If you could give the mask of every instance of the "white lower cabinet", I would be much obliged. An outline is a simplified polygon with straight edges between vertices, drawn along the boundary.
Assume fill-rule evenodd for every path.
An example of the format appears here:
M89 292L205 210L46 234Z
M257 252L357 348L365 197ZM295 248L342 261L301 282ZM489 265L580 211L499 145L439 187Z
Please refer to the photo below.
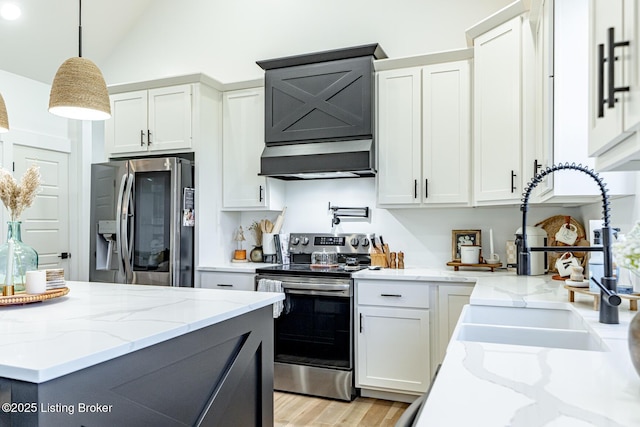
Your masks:
M255 273L225 272L199 271L196 286L197 287L212 289L237 290L255 291Z
M427 390L430 380L429 347L429 310L387 308L381 307L359 307L360 332L358 336L359 357L358 382L359 387L369 386L395 390L403 392L415 392L422 393Z
M357 301L356 334L357 347L356 366L356 387L400 393L419 394L426 392L431 381L430 351L429 285L421 282L396 281L358 280L356 284Z
M438 340L436 360L440 363L444 358L446 350L464 305L469 304L471 294L473 290L473 286L467 285L440 285L438 288Z
M464 305L468 303L474 285L467 283L445 283L433 281L392 280L382 279L356 279L356 319L355 323L356 365L356 387L360 388L363 396L369 396L400 400L406 400L401 396L421 394L427 391L437 367L442 362L450 339Z

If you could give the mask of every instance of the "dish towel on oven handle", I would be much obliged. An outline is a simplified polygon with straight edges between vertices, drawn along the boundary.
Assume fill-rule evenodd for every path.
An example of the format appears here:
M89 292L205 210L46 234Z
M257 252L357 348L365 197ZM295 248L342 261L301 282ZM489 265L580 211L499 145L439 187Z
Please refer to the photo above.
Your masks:
M264 292L275 292L284 293L282 282L278 280L266 279L260 279L258 282L257 291ZM277 318L283 310L284 306L284 301L281 300L274 303L273 306L273 318Z

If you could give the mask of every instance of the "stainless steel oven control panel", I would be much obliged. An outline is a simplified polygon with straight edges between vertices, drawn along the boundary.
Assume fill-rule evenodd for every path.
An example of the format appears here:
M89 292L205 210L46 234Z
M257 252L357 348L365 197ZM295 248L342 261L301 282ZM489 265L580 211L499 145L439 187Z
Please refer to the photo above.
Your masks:
M369 254L375 234L363 234L355 233L351 234L295 233L291 233L289 240L289 253L294 254L310 254L317 251L334 251L341 254Z

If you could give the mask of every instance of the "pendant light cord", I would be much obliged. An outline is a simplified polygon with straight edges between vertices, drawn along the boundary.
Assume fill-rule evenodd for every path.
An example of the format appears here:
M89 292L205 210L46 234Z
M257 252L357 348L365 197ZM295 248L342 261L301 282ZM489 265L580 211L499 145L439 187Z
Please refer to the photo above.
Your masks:
M81 24L82 18L82 2L83 1L79 0L79 29L78 27L79 35L79 57L82 57L82 22Z

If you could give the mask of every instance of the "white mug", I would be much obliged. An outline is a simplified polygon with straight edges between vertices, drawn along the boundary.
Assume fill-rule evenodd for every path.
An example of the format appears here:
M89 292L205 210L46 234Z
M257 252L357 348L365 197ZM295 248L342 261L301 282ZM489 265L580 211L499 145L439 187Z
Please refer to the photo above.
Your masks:
M563 224L558 231L555 236L555 240L563 243L570 246L576 242L578 236L577 233L577 227L573 224Z
M36 270L32 271L26 271L25 292L28 294L41 294L46 292L46 271L42 270Z
M464 264L478 264L479 262L480 250L480 246L476 245L460 245L461 262Z
M565 252L562 256L557 259L556 263L556 267L558 271L558 274L562 277L570 276L572 272L572 267L579 267L580 265L579 261L569 252Z

